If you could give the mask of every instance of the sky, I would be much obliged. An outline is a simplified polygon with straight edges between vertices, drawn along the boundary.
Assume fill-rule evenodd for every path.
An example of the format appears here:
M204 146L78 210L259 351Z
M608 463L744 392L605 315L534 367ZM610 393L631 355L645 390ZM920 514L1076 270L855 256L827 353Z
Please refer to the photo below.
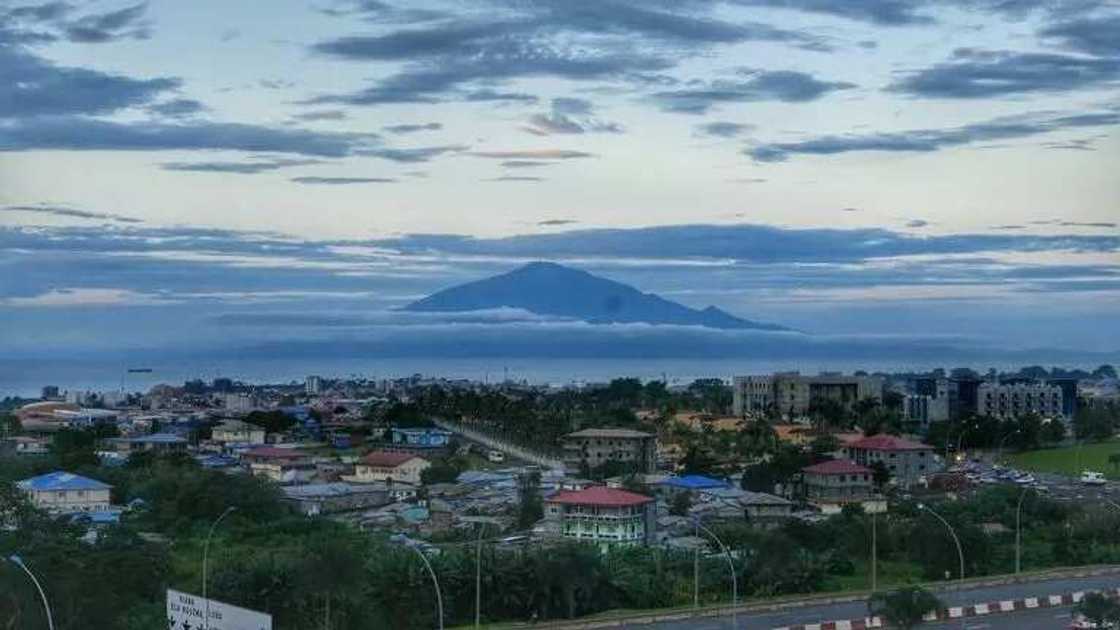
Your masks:
M1104 0L545 0L176 2L0 0L0 349L13 358L130 352L275 353L283 343L309 357L347 347L401 353L445 352L466 334L500 344L522 337L577 338L594 348L605 332L505 311L470 319L406 317L392 310L433 291L542 259L574 265L696 307L714 304L743 317L785 324L854 355L852 343L916 353L940 343L971 351L1025 351L1038 348L1114 354L1120 350L1120 3ZM711 334L702 347L779 348L790 341ZM643 336L660 347L696 348L696 341L667 342L665 332L618 325L609 335Z

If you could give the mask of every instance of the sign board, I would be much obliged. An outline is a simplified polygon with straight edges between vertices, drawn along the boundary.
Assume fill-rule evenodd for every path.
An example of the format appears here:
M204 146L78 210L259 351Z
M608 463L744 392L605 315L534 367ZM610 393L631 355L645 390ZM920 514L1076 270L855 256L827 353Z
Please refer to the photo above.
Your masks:
M190 594L168 589L166 603L168 630L272 630L272 620L270 615L242 608L211 599L209 601L209 625L204 623L207 610L207 600Z

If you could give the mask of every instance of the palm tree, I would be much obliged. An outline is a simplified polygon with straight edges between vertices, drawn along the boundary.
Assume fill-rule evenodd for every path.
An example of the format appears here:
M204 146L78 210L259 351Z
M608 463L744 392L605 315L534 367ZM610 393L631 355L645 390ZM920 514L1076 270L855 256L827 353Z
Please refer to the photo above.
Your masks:
M868 599L868 607L871 615L879 617L890 626L904 630L908 630L922 624L927 613L939 611L944 607L941 601L933 594L918 586L901 587L893 591L875 593Z

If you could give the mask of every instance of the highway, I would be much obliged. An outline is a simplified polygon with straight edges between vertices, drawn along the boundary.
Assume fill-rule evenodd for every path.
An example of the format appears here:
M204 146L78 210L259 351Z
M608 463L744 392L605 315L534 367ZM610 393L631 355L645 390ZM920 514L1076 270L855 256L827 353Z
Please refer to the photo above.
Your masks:
M1025 583L982 587L960 591L938 593L939 598L949 607L1060 594L1081 591L1120 587L1120 573L1104 576L1061 578ZM868 612L864 601L843 603L810 605L778 611L742 613L738 615L737 629L768 630L772 628L817 623L825 621L855 619L867 616ZM966 619L966 627L978 629L987 628L1064 628L1069 622L1069 609L1049 608L1041 610ZM726 630L731 627L731 617L726 617L666 622L641 626L663 630ZM927 624L922 628L961 628L960 621L947 624ZM1002 625L1005 619L1022 619L1023 625ZM1065 614L1064 622L1055 621L1058 614Z

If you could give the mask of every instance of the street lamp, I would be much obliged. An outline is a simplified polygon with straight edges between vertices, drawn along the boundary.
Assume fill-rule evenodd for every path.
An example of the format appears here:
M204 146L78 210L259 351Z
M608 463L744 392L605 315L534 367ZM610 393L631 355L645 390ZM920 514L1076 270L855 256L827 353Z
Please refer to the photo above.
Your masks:
M13 554L6 558L14 564L22 569L32 581L38 591L44 607L49 630L54 630L53 620L50 606L44 591L39 581L26 565L20 556Z
M230 506L223 511L211 525L204 543L204 550L202 572L202 597L204 601L205 615L203 626L203 630L209 630L210 626L209 605L209 600L207 595L208 579L208 553L210 542L216 528L222 520L237 509L235 506Z
M700 522L699 518L694 517L693 520L695 526L710 536L719 546L726 558L731 575L732 587L732 627L734 628L737 623L737 614L736 610L737 602L737 577L732 557L729 551L716 534ZM698 577L694 574L694 590L698 590L698 586L695 581Z
M965 566L963 549L954 528L939 514L927 505L919 503L917 509L926 511L940 521L948 530L957 548L959 560L960 581L963 581L965 576Z
M1016 532L1015 555L1015 574L1018 575L1021 570L1021 511L1024 500L1030 488L1028 487L1022 490L1017 503L1016 514Z
M421 559L424 565L429 573L434 585L437 600L438 620L438 626L439 630L443 630L444 626L444 620L442 598L438 579L434 570L424 553L415 545L406 543L405 546L414 551Z
M475 621L474 626L477 630L480 626L481 600L481 560L482 542L483 534L486 528L487 522L480 522L479 531L476 546L476 566Z

